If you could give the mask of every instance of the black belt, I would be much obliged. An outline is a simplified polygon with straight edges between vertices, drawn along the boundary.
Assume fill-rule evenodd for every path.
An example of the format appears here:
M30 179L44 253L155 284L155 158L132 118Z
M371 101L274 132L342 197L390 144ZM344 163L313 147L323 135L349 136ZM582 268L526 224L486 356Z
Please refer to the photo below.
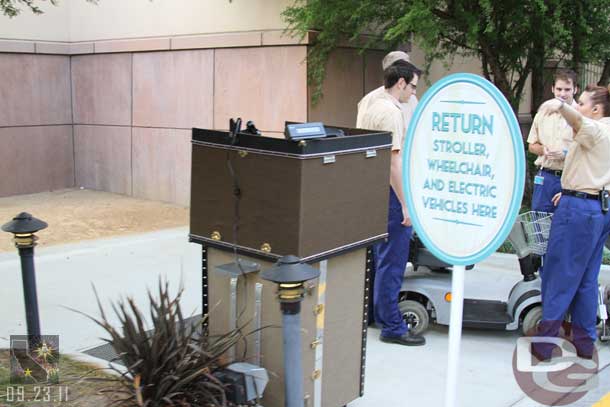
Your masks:
M562 170L554 170L542 168L540 168L540 171L548 173L556 176L561 177L562 173Z
M599 200L599 195L595 194L591 194L583 192L577 191L572 190L562 189L562 195L565 195L572 196L584 199Z

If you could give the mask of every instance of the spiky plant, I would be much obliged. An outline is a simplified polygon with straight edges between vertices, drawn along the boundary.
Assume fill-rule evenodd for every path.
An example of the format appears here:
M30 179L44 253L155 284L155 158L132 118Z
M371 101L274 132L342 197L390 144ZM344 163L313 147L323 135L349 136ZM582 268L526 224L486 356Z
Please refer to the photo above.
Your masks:
M119 375L120 390L113 389L115 398L113 405L154 407L161 406L226 406L225 394L222 384L213 376L213 372L226 363L225 353L243 337L240 330L235 330L216 338L208 338L201 334L202 320L184 319L179 302L183 290L181 288L175 298L171 298L167 283L159 282L158 299L148 291L151 313L152 330L146 329L143 315L131 297L111 305L120 322L121 328L116 328L109 322L96 291L95 293L101 317L97 318L86 315L109 333L109 338L103 340L112 345L118 355L117 359L126 367L125 372L110 365Z

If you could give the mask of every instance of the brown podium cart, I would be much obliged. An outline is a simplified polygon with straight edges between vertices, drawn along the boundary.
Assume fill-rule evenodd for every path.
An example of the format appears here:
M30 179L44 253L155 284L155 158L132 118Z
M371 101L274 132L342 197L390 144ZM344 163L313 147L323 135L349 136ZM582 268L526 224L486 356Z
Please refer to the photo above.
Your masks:
M190 240L202 245L202 280L203 314L210 314L205 327L210 336L223 333L235 327L243 327L243 332L254 332L228 356L264 366L271 376L261 403L266 407L284 406L283 364L281 315L276 295L276 285L260 278L259 271L270 268L280 256L292 254L320 270L320 277L309 284L302 305L302 357L305 405L313 407L337 407L345 405L363 394L369 292L370 245L386 237L391 137L389 133L339 127L344 136L299 141L239 133L234 137L228 132L193 128L192 161ZM236 270L237 258L249 266Z

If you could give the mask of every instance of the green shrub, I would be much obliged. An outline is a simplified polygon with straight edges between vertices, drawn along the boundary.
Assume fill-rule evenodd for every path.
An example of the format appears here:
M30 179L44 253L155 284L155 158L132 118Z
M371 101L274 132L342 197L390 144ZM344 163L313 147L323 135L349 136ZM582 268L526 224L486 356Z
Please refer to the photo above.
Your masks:
M222 384L213 376L213 372L227 363L225 353L243 337L239 329L217 338L211 339L201 334L202 318L197 321L187 320L183 317L179 302L182 292L182 288L174 299L170 298L167 283L160 283L157 300L149 290L148 295L151 311L152 330L146 330L142 313L130 297L111 306L119 318L122 328L115 328L109 323L97 294L95 293L101 315L100 319L88 316L109 334L110 338L105 340L113 346L121 363L126 367L126 373L111 366L119 375L117 379L120 385L120 398L114 403L125 406L226 406L226 398ZM112 391L117 393L116 386Z

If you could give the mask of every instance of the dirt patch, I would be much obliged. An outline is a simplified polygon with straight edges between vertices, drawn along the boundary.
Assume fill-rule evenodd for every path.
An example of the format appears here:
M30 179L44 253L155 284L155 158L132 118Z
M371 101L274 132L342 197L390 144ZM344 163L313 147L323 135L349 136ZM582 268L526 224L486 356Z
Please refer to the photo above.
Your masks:
M64 243L114 236L133 234L188 225L189 213L188 208L162 202L133 198L127 196L92 190L68 189L57 191L0 198L0 225L10 221L19 213L27 212L49 224L48 228L37 233L39 238L38 247L42 247ZM0 231L0 252L15 251L11 234Z

